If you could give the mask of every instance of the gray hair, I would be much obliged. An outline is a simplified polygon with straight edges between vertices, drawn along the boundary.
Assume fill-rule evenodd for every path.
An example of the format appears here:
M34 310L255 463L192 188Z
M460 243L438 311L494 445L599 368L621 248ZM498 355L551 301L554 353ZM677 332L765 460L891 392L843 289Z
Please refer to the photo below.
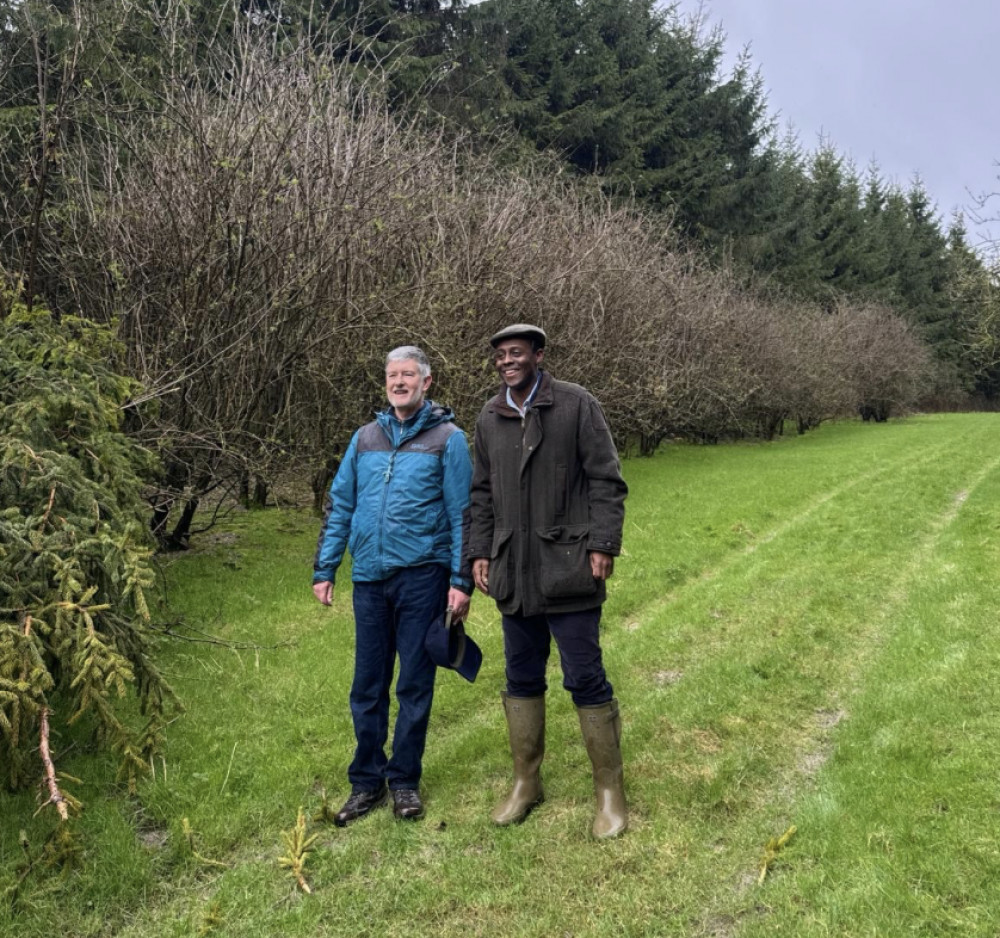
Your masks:
M423 350L416 346L401 346L392 350L387 354L385 363L387 368L390 362L411 360L417 362L421 378L427 378L431 373L431 368L429 360Z

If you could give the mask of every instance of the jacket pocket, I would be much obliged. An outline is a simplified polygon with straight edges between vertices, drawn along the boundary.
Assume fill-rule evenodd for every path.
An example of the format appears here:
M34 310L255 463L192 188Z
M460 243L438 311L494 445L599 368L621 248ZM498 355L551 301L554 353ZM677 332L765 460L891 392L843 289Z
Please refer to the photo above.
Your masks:
M535 534L540 540L540 559L539 584L542 595L550 599L564 599L589 596L598 592L598 582L592 575L587 548L589 524L574 524L535 529Z
M352 559L352 571L361 571L364 576L370 576L376 572L377 560L374 537L370 529L356 523L352 525L347 547Z
M498 529L494 530L489 569L488 582L490 596L498 601L503 601L509 598L513 592L515 583L514 558L512 554L512 529Z

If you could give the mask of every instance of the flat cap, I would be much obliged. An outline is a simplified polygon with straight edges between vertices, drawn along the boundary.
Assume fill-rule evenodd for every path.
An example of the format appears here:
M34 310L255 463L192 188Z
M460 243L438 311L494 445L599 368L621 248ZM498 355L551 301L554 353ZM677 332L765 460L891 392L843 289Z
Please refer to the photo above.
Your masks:
M470 682L474 682L480 669L483 657L481 649L465 632L463 622L453 622L451 610L437 616L429 628L425 640L425 650L437 666L454 670Z
M495 333L490 339L491 346L495 347L502 341L515 338L525 338L534 340L539 348L543 348L546 343L546 333L539 327L529 324L517 323L508 326Z

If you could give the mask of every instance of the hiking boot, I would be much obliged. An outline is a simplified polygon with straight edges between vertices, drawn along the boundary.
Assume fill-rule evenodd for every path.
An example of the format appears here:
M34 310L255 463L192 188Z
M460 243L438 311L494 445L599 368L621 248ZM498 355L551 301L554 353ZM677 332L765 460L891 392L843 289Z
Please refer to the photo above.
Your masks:
M334 817L335 826L344 827L349 823L365 816L377 808L386 803L388 794L387 789L384 785L375 791L354 789L343 806Z
M392 791L394 816L398 819L405 820L414 820L424 816L424 808L417 789L398 789Z

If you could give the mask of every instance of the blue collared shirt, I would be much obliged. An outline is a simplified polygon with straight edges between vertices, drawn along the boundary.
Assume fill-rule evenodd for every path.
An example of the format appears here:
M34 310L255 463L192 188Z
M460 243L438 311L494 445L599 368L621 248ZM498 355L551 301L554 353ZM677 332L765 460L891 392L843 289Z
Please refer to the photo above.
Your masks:
M535 397L539 387L543 371L539 369L535 383L526 399L523 407L519 406L513 399L510 386L506 390L506 398L508 405L518 412L522 419L530 407Z

